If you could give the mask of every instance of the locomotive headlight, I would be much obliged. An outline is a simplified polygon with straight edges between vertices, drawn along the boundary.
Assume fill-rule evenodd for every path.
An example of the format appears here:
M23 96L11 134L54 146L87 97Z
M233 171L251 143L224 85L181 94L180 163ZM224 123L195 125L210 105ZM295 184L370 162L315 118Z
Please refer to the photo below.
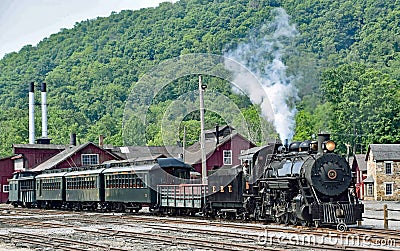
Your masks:
M336 145L334 141L329 140L325 142L324 141L325 149L329 151L334 151L336 147Z

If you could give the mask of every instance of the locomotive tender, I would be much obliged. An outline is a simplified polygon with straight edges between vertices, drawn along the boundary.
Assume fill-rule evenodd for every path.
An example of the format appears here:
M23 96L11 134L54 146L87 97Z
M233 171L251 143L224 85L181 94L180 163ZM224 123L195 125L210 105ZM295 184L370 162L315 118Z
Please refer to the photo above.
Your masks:
M232 167L221 167L208 175L208 184L199 184L200 180L189 180L192 167L177 159L170 158L160 159L155 162L105 165L77 170L57 170L40 174L27 171L15 174L10 181L10 203L16 206L48 208L60 208L74 210L92 210L124 212L128 209L137 212L145 205L155 212L174 215L192 215L199 214L210 217L238 218L292 224L337 226L354 224L362 220L363 206L355 195L353 175L347 161L342 157L334 153L335 143L329 139L329 135L320 134L317 141L292 142L289 146L276 143L248 150L243 156L245 165Z

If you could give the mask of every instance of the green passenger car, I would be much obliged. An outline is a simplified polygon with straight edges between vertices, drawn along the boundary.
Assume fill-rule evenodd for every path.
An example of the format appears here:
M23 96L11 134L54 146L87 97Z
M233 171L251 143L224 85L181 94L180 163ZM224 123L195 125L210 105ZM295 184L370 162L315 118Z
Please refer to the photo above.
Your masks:
M68 172L60 172L58 173L47 173L41 174L36 176L36 198L38 207L43 208L59 208L63 205L63 201L65 201L65 184L64 177Z
M20 172L14 173L12 179L9 179L9 202L14 206L31 207L35 205L36 203L35 188L34 184L35 180L36 172L28 171L24 171Z
M143 205L151 205L156 203L156 197L155 192L150 185L150 181L151 171L154 165L144 165L142 166L137 166L115 167L107 169L103 171L105 183L105 201L111 203L116 210L122 211L126 209L126 208L137 211L141 209Z
M88 170L72 172L65 174L65 189L66 197L65 201L67 206L76 210L81 210L85 208L93 210L97 208L98 203L104 202L104 185L103 187L104 179L102 173L105 169L103 168L92 170Z
M105 184L105 201L108 207L110 207L114 210L123 212L127 209L138 211L144 206L148 206L150 210L158 208L157 191L157 186L161 184L179 184L189 179L192 168L191 166L184 163L179 159L169 158L159 158L156 162L139 164L137 163L121 167L114 167L106 169L103 172Z

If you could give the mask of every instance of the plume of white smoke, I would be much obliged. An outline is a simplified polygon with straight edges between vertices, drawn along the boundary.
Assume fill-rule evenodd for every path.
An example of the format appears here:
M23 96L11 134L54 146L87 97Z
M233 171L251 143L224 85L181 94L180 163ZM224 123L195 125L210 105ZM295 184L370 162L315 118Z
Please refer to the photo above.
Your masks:
M260 104L262 111L262 116L273 122L281 140L287 139L291 140L294 134L295 121L294 118L296 111L295 107L291 103L298 98L296 89L294 86L294 78L286 76L286 67L282 60L286 50L295 37L298 33L294 25L290 25L288 16L284 9L278 8L273 11L275 16L272 22L265 24L259 29L253 30L244 43L238 45L237 48L228 51L224 56L235 60L242 64L255 74L258 79L261 83L264 90L260 90L260 84L248 81L245 86L240 86L247 94L253 103ZM233 68L227 59L225 66L229 69L234 72L234 83L238 83L247 79L255 79L249 77ZM272 109L268 103L271 102Z

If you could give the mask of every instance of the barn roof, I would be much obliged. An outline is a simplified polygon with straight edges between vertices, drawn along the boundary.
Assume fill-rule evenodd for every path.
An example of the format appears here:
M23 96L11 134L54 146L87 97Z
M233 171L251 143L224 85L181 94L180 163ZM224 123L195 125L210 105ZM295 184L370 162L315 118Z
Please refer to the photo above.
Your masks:
M381 161L400 160L400 144L370 144L368 148L367 154L366 154L365 159L366 161L371 151L372 153L375 161Z
M367 163L365 159L365 155L363 154L357 154L354 156L349 157L349 164L352 168L352 165L354 161L355 158L356 160L360 171L367 171Z
M14 149L17 148L35 149L44 149L59 150L63 150L69 147L69 145L65 145L47 144L13 144L12 146Z
M231 126L227 125L226 125L219 127L218 133L219 132L221 132L228 129L232 132L234 129L235 131L235 128ZM213 129L204 130L204 133L207 134L216 134L216 128L211 128Z
M123 146L121 147L115 147L112 149L110 149L112 153L116 154L125 159L129 159L144 158L148 159L153 157L162 155L166 157L179 157L182 152L182 147L176 146Z
M205 141L205 150L207 158L219 147L225 144L230 141L235 137L240 137L254 145L256 145L238 133L234 133L234 134L229 135L221 139L218 145L216 145L216 141L208 140ZM200 142L196 142L196 143L189 147L185 150L185 157L184 161L189 164L196 164L201 162L201 151L200 153L201 146Z
M74 155L76 153L90 145L93 145L97 147L99 147L90 142L84 144L76 146L72 146L56 155L44 162L32 169L31 171L41 171L50 169L66 160L70 157ZM121 158L120 157L115 155L110 152L107 151L109 154L117 158ZM73 162L71 167L75 167Z

